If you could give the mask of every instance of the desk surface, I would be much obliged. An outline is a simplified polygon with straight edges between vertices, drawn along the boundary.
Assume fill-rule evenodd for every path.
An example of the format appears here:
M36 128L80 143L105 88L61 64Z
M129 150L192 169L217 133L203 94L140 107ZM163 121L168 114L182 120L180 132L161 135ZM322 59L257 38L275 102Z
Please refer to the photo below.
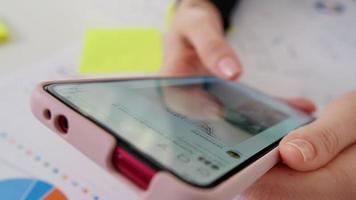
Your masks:
M0 17L5 21L11 32L11 40L5 44L0 44L0 72L1 74L25 67L42 60L59 52L70 44L81 42L84 30L89 27L112 27L129 26L133 27L150 26L164 28L164 19L166 8L171 1L161 0L148 1L142 0L127 1L119 0L102 1L98 0L69 0L55 1L37 0L26 2L19 0L4 1L4 0L0 2Z
M272 0L267 4L262 0L242 1L234 20L235 30L229 36L229 40L240 56L245 68L245 74L241 79L251 85L275 95L298 96L306 96L316 101L319 105L323 106L334 97L356 87L355 81L356 77L356 58L354 54L356 50L356 1L348 0L338 1L334 0L294 1ZM0 46L0 70L1 74L24 68L59 52L70 44L80 45L84 30L89 27L133 27L152 26L164 29L164 18L166 10L171 1L157 0L153 1L137 0L132 1L114 0L109 1L89 0L65 0L57 2L42 0L36 0L25 3L19 0L1 2L0 11L0 16L7 22L13 39L6 44ZM319 2L328 2L328 5L340 4L342 8L340 14L331 10L322 10L318 9ZM326 87L326 83L331 84L331 86Z

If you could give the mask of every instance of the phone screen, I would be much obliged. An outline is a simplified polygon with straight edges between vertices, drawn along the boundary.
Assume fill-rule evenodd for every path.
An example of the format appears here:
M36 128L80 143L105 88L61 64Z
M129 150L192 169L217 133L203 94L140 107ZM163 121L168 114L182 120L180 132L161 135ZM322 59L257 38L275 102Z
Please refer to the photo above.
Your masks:
M111 81L51 84L45 87L49 92L63 102L78 112L106 129L117 137L119 142L123 141L135 150L135 153L145 157L155 165L174 174L185 181L198 186L207 187L217 184L232 171L242 165L258 153L280 140L285 135L292 130L310 121L310 117L293 109L284 103L238 83L219 79L214 77L192 77L188 78L177 78Z

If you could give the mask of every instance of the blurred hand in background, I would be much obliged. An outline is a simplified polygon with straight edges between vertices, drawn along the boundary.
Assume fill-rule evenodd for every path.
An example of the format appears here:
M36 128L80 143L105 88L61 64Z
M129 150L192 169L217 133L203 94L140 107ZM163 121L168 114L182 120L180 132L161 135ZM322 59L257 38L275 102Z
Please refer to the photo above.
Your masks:
M242 69L238 57L232 48L225 39L221 16L215 6L207 0L182 0L179 4L174 15L172 26L169 32L166 36L163 68L161 72L165 76L174 75L201 75L212 74L224 79L236 79L241 73Z

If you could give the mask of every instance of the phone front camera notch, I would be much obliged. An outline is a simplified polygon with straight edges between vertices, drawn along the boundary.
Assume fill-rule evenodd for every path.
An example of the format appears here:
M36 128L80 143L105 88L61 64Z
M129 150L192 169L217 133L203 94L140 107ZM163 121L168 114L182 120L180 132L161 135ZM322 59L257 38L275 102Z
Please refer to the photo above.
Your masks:
M240 157L241 157L239 153L232 151L227 151L226 153L231 157L235 159L240 159Z

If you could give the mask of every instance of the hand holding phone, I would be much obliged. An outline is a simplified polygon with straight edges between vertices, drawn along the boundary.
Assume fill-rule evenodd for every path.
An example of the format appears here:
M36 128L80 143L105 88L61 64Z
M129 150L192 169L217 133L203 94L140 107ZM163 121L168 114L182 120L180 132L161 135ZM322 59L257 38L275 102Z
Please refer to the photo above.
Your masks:
M292 108L285 103L241 84L212 77L189 77L187 78L155 78L124 80L90 80L46 83L41 85L35 93L32 104L35 115L43 122L92 159L108 169L114 167L145 191L145 196L152 199L172 197L171 194L180 194L175 198L189 197L214 199L219 198L231 198L244 190L278 161L278 153L276 147L284 135L298 127L310 122L312 118L304 113ZM49 119L44 116L45 110L55 114L54 119ZM165 191L160 191L163 186L167 187ZM89 133L82 134L83 129Z
M356 136L354 127L356 123L356 91L352 91L334 100L324 109L319 118L307 125L299 128L293 131L284 138L279 145L279 150L284 163L274 167L244 192L244 196L248 199L254 200L263 199L271 200L278 199L354 199L356 194L354 189L356 185L355 179L356 175L355 165L356 157Z

